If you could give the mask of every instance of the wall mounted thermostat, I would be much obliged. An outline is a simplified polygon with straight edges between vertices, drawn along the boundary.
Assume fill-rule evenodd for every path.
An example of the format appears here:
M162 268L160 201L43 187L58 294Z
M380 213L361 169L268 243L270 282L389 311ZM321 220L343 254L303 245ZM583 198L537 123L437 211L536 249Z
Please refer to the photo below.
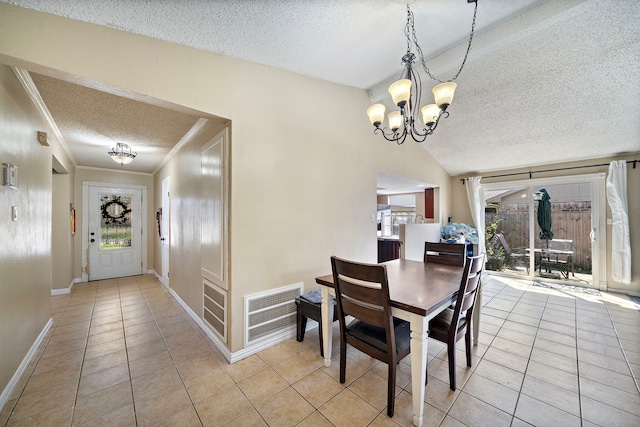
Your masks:
M18 168L14 165L9 163L3 163L3 169L2 178L3 186L7 186L11 188L17 189L18 172Z

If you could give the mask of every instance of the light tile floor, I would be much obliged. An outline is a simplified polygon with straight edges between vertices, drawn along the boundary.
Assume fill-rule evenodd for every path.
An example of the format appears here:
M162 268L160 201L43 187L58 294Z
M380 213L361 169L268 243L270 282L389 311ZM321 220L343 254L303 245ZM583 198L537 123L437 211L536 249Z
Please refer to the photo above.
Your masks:
M338 383L338 359L337 324L334 328L333 366L325 368L319 355L317 330L309 331L301 344L293 338L230 366L162 285L150 275L80 284L70 295L52 297L53 326L0 416L0 426L132 426L136 425L187 426L410 426L412 418L409 357L398 365L395 418L386 417L386 366L350 348L346 384ZM480 344L474 348L473 368L465 367L463 340L457 351L458 391L449 391L446 348L436 341L430 341L425 406L425 426L574 426L640 426L640 313L637 305L625 296L570 287L537 286L528 281L490 275L485 279Z

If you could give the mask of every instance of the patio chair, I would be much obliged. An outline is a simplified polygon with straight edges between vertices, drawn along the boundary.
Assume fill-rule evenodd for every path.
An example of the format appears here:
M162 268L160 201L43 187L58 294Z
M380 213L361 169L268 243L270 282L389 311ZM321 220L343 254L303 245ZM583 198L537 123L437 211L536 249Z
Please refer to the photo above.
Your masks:
M513 250L508 243L505 238L503 234L499 233L495 234L495 236L498 240L500 244L504 249L505 253L505 265L523 265L526 269L528 275L529 272L529 256L524 249L519 249Z

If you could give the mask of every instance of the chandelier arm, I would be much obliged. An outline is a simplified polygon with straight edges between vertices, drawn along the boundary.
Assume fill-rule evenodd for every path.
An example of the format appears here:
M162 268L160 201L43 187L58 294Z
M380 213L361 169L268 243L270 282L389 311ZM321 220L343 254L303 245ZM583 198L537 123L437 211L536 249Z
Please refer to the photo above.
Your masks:
M431 135L433 132L435 128L435 123L434 126L430 126L424 125L422 132L418 129L415 127L415 123L413 123L413 125L410 130L412 137L415 141L420 143L425 141L427 137Z
M406 138L407 134L406 127L404 129L402 133L400 134L387 129L386 127L382 128L378 127L374 129L374 135L379 133L388 141L393 142L397 142L399 145L403 143Z
M431 135L432 131L431 129L425 128L425 133L423 134L417 133L419 134L412 134L412 138L417 142L420 143L424 142L429 135Z
M441 118L448 118L449 116L449 112L445 111L441 111L441 112L438 117L438 118L430 129L432 133L436 129L438 124L439 124Z
M470 30L469 40L466 52L460 67L459 69L453 78L446 81L454 81L459 77L468 57L474 34L476 21L477 10L478 6L477 1L475 1L474 13L472 21L471 32ZM441 83L445 82L435 77L430 71L426 64L422 50L419 45L417 41L417 37L415 33L415 28L413 24L413 18L412 20L412 30L413 42L415 45L421 63L424 69L426 74L432 79ZM411 13L412 17L414 15Z
M410 132L406 129L409 129L404 124L402 133L396 132L389 130L385 127L384 128L378 127L374 130L374 134L380 133L386 140L391 142L395 142L399 145L403 144Z
M408 134L405 129L405 132L403 132L403 133L401 138L394 141L398 144L396 145L402 145L406 139L406 138Z
M439 123L441 118L449 118L449 112L441 110L439 115L435 122L434 122L432 126L427 126L425 125L424 129L424 133L422 133L417 129L413 125L411 132L413 139L417 142L422 142L435 131ZM415 137L417 136L421 138L421 139Z

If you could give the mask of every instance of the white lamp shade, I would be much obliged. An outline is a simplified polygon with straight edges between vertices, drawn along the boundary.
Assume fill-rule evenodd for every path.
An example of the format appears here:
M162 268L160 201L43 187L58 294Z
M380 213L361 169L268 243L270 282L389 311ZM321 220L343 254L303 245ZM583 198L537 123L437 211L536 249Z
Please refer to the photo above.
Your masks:
M374 104L367 109L367 114L372 125L380 124L384 121L385 107L383 104Z
M406 103L410 99L412 82L408 79L403 79L395 82L390 86L388 90L392 97L393 101L398 107L403 108Z
M400 111L394 111L390 113L389 113L388 117L390 129L395 132L395 131L401 127L402 123L402 116Z
M440 108L445 107L451 104L457 84L453 82L446 82L436 85L432 90L435 98L435 102Z
M441 111L437 104L428 104L421 108L421 112L423 117L423 121L425 125L430 125L435 122L436 122Z
M128 164L132 162L133 158L133 157L125 155L111 155L112 159L117 163L124 164Z

